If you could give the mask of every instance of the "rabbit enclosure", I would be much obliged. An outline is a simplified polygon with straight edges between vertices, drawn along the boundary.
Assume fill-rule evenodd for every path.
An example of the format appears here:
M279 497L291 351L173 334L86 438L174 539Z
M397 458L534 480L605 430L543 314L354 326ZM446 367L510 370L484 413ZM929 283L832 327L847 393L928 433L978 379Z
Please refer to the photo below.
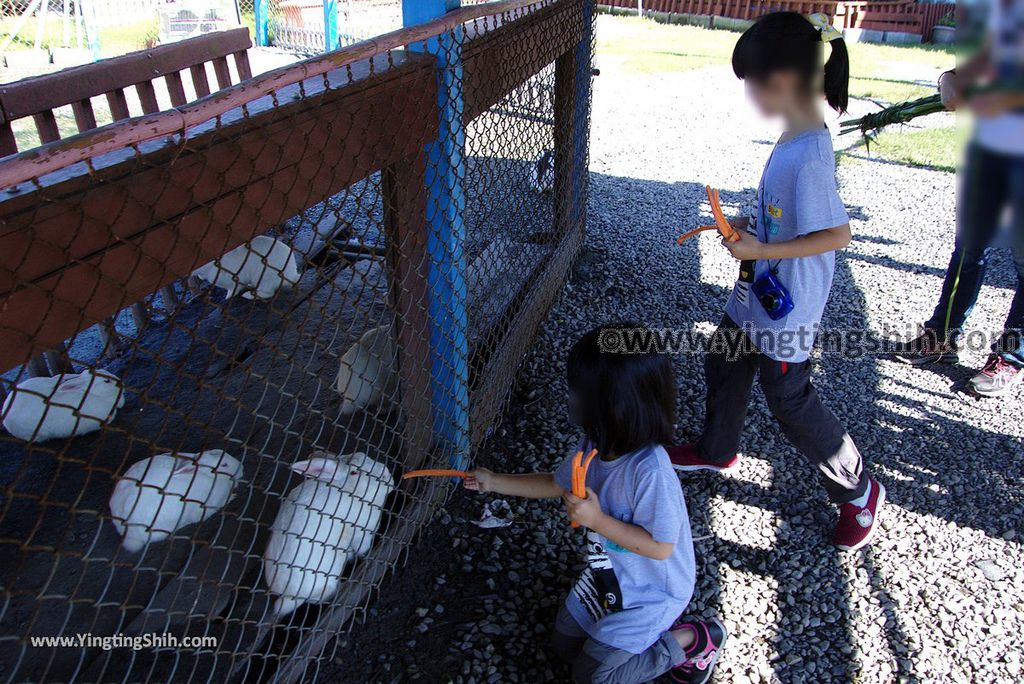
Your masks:
M385 574L396 565L453 486L451 478L400 479L412 468L464 468L502 412L530 338L560 290L584 234L594 6L589 0L512 0L456 9L443 17L251 78L242 66L232 86L222 56L211 57L220 91L146 112L60 139L0 159L0 298L0 360L5 398L0 453L0 676L6 681L220 681L313 679L339 630L354 628ZM160 74L174 94L185 74L202 80L205 67L175 65ZM10 140L13 112L0 91L0 143ZM54 114L31 112L41 132ZM90 110L87 100L70 103L78 116Z

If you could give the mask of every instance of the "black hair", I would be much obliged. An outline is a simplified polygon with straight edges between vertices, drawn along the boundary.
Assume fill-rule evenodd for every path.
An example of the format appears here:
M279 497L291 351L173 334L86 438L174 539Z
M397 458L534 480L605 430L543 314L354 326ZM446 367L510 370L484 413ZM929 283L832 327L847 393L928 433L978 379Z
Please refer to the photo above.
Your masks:
M817 81L823 45L820 32L804 15L794 12L773 12L762 17L743 33L737 42L732 55L733 70L738 78L763 81L776 71L793 70L799 73L809 88ZM846 45L842 37L830 41L831 54L824 67L824 92L829 105L838 112L845 112L848 105L849 57Z
M672 441L676 411L676 390L671 360L667 354L654 352L633 353L627 346L630 341L636 341L649 332L639 323L623 322L603 325L586 333L570 350L567 363L568 386L575 405L571 407L572 417L583 429L589 442L603 456L621 456L653 444L666 444Z

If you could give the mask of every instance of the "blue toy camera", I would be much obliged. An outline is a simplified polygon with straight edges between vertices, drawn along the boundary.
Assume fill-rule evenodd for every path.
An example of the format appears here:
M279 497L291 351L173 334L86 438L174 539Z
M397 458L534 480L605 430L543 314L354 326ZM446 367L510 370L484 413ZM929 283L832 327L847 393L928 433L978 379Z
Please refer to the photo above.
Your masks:
M789 292L773 272L769 272L751 284L752 290L772 320L778 320L784 317L794 309L794 303Z

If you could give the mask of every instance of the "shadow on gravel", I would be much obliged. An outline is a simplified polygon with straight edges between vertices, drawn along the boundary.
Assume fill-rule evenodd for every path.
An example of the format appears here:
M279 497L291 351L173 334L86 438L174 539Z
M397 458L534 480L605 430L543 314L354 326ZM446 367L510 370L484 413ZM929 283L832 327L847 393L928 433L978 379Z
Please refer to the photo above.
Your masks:
M734 672L747 672L750 682L848 682L860 679L859 649L884 649L895 663L899 681L916 682L905 626L871 550L848 562L829 543L836 517L809 466L783 439L756 388L743 445L753 462L736 476L686 475L682 479L696 542L699 582L688 614L721 614L745 641L772 644L769 663L736 662ZM365 613L329 647L318 674L324 682L565 682L568 674L547 649L555 614L580 567L582 536L570 530L558 501L512 501L516 522L509 528L483 531L473 525L486 498L455 490L410 552L406 566L390 575ZM588 235L566 287L524 359L503 420L476 456L478 465L513 472L553 470L579 437L565 415L564 359L569 344L590 327L607 320L633 318L655 327L688 327L719 319L729 290L701 279L700 249L675 247L674 239L684 227L706 220L703 186L696 183L665 183L591 173ZM939 421L907 399L880 388L885 360L827 355L817 369L819 391L856 440L874 474L887 486L892 504L996 535L1013 528L1012 517L1022 514L1008 483L1022 476L1019 466L1008 466L1002 454L1014 448L1011 437L982 431L951 415ZM836 281L824 324L849 329L866 328L865 300L850 272L849 260L862 258L853 251L838 257ZM679 439L695 438L703 418L704 378L700 358L682 354L675 361L680 398ZM874 642L864 635L860 607L850 605L856 575L863 576L881 605L883 637ZM974 452L959 472L942 471L930 461L935 450L957 450L967 439L988 444L986 456ZM768 533L721 517L723 509L767 518ZM722 190L723 203L733 207L753 201L754 190ZM755 588L743 602L721 593L727 574L734 589ZM768 466L769 475L745 479ZM901 268L880 262L897 277Z

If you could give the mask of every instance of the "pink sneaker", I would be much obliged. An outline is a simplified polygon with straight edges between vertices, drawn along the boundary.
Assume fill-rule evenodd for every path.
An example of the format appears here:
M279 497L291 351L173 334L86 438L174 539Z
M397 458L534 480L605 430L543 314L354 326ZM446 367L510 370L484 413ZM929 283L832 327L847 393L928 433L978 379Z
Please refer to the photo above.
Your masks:
M878 520L878 513L885 501L886 491L883 485L875 480L869 478L869 494L867 502L863 507L850 503L841 504L839 521L836 527L833 544L842 551L854 551L861 548L869 543L876 529Z
M678 621L670 631L692 630L695 637L693 644L684 650L687 659L670 669L669 680L675 684L704 684L710 680L720 651L724 646L728 637L727 629L716 617L706 621Z
M720 463L707 460L700 455L695 444L686 444L672 447L666 449L673 466L676 470L684 472L706 470L724 472L730 471L738 467L740 459L739 454L734 454L730 459Z
M972 378L969 383L972 391L976 394L983 397L998 397L1007 394L1018 384L1024 382L1024 369L1013 365L998 354L991 354L984 368Z

